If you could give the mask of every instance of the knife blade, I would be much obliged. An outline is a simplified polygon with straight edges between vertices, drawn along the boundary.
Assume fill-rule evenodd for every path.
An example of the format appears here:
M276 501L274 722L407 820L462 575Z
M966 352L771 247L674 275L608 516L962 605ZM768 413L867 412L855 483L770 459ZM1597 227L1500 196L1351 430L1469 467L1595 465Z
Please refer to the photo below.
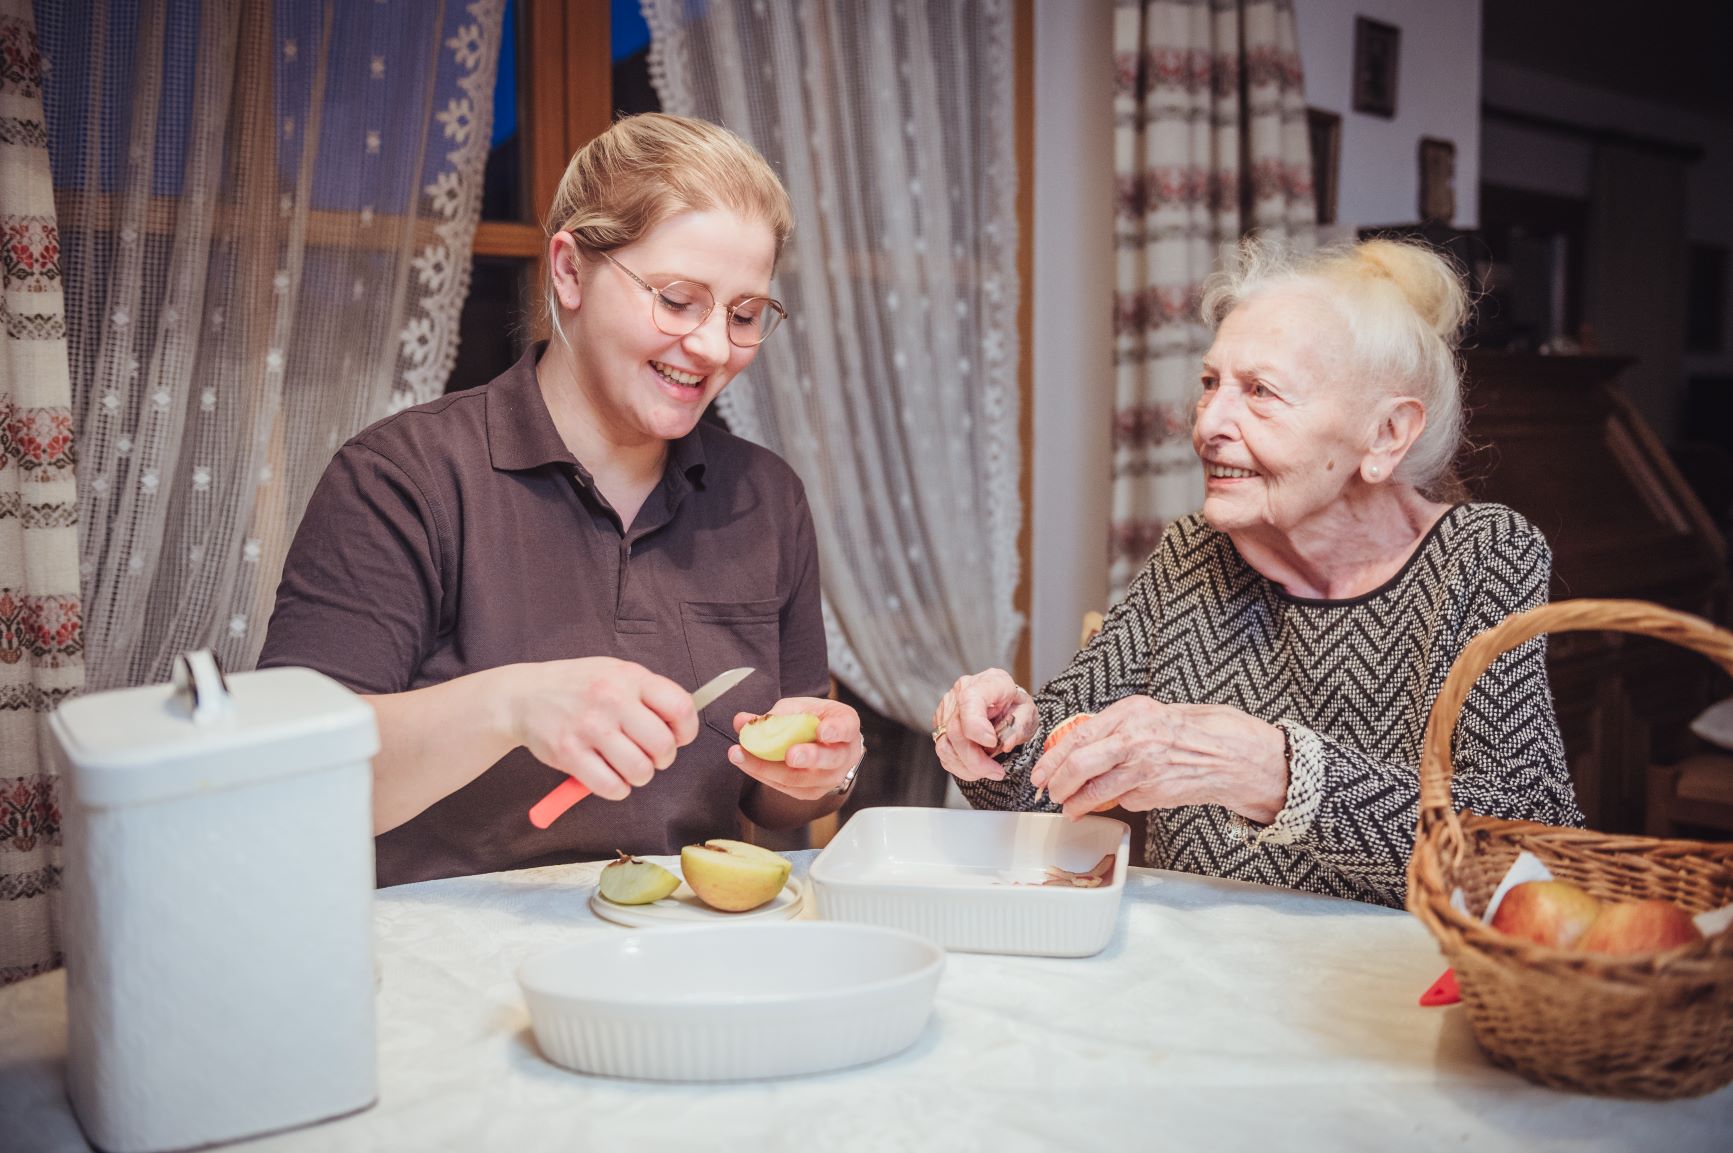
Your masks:
M573 805L590 795L591 790L574 777L568 777L529 809L529 819L536 829L545 829ZM756 670L752 666L730 669L712 678L694 692L692 698L695 711L700 711L729 691Z

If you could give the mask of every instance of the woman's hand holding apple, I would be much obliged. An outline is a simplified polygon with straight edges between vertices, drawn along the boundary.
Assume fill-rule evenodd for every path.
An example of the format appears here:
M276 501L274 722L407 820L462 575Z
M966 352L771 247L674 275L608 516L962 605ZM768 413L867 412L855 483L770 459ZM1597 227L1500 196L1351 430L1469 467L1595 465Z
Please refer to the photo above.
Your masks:
M765 716L790 717L808 713L817 719L816 739L798 742L781 749L760 745L761 751L784 753L780 760L756 756L739 744L728 749L729 760L748 775L771 788L796 799L806 801L817 800L836 790L865 756L858 714L849 705L823 698L799 697L780 699ZM742 712L732 718L737 735L749 724L759 719L757 714Z
M1033 767L1030 779L1073 817L1116 806L1137 811L1205 804L1220 805L1262 824L1272 821L1287 799L1288 774L1282 730L1229 705L1171 704L1138 693L1116 701L1091 717L1071 723Z

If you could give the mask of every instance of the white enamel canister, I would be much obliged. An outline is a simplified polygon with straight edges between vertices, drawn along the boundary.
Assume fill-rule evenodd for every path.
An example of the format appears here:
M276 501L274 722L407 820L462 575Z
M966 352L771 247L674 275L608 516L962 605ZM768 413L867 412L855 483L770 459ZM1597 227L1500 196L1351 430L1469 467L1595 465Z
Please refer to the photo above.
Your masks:
M379 746L372 709L337 682L306 669L271 669L224 678L208 652L179 658L173 684L105 692L66 702L52 718L66 780L64 925L69 1026L68 1093L88 1139L107 1153L162 1153L291 1128L364 1109L376 1100L370 759Z

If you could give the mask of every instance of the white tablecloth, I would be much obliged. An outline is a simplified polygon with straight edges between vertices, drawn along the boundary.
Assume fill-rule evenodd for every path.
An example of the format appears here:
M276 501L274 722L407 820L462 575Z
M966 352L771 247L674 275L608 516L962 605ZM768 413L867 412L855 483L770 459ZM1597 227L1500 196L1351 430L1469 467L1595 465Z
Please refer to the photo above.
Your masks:
M1407 914L1335 899L1172 873L1133 870L1115 939L1094 959L1062 960L951 953L929 1029L909 1051L869 1067L777 1082L713 1086L612 1081L565 1072L540 1058L513 972L524 957L585 932L622 932L595 919L583 903L599 865L575 865L405 886L377 895L381 1101L362 1115L231 1147L253 1150L588 1150L655 1151L968 1150L1377 1150L1726 1150L1733 1146L1733 1089L1670 1104L1606 1100L1546 1090L1490 1066L1474 1045L1461 1008L1421 1009L1415 1001L1443 968L1432 938ZM64 978L52 973L0 991L0 1150L84 1150L86 1146L64 1097ZM812 854L795 855L802 873Z

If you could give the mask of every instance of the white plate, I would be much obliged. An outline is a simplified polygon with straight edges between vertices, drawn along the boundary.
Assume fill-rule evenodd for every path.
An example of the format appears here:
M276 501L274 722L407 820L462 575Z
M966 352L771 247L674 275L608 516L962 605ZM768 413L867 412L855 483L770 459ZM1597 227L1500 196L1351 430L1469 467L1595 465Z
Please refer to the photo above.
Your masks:
M859 810L814 861L809 876L818 918L878 925L914 932L956 950L1050 956L1089 956L1105 948L1115 929L1129 862L1129 827L1122 821L1093 815L1072 823L1059 814L883 807ZM1078 872L1089 870L1107 853L1117 854L1109 884L1094 888L1043 887L1040 883L1051 865Z
M581 1072L659 1080L717 1081L787 1076L847 1067L889 1056L909 1046L925 1028L945 959L939 946L903 932L859 925L760 922L599 934L531 958L517 973L539 1046L549 1061Z
M704 904L684 881L669 897L647 905L620 905L602 898L598 888L592 888L588 901L589 907L597 916L616 924L634 928L726 923L761 920L789 920L798 916L802 908L804 887L798 878L791 877L777 897L757 908L741 912L719 911ZM680 875L679 856L643 856L638 859L654 862Z

